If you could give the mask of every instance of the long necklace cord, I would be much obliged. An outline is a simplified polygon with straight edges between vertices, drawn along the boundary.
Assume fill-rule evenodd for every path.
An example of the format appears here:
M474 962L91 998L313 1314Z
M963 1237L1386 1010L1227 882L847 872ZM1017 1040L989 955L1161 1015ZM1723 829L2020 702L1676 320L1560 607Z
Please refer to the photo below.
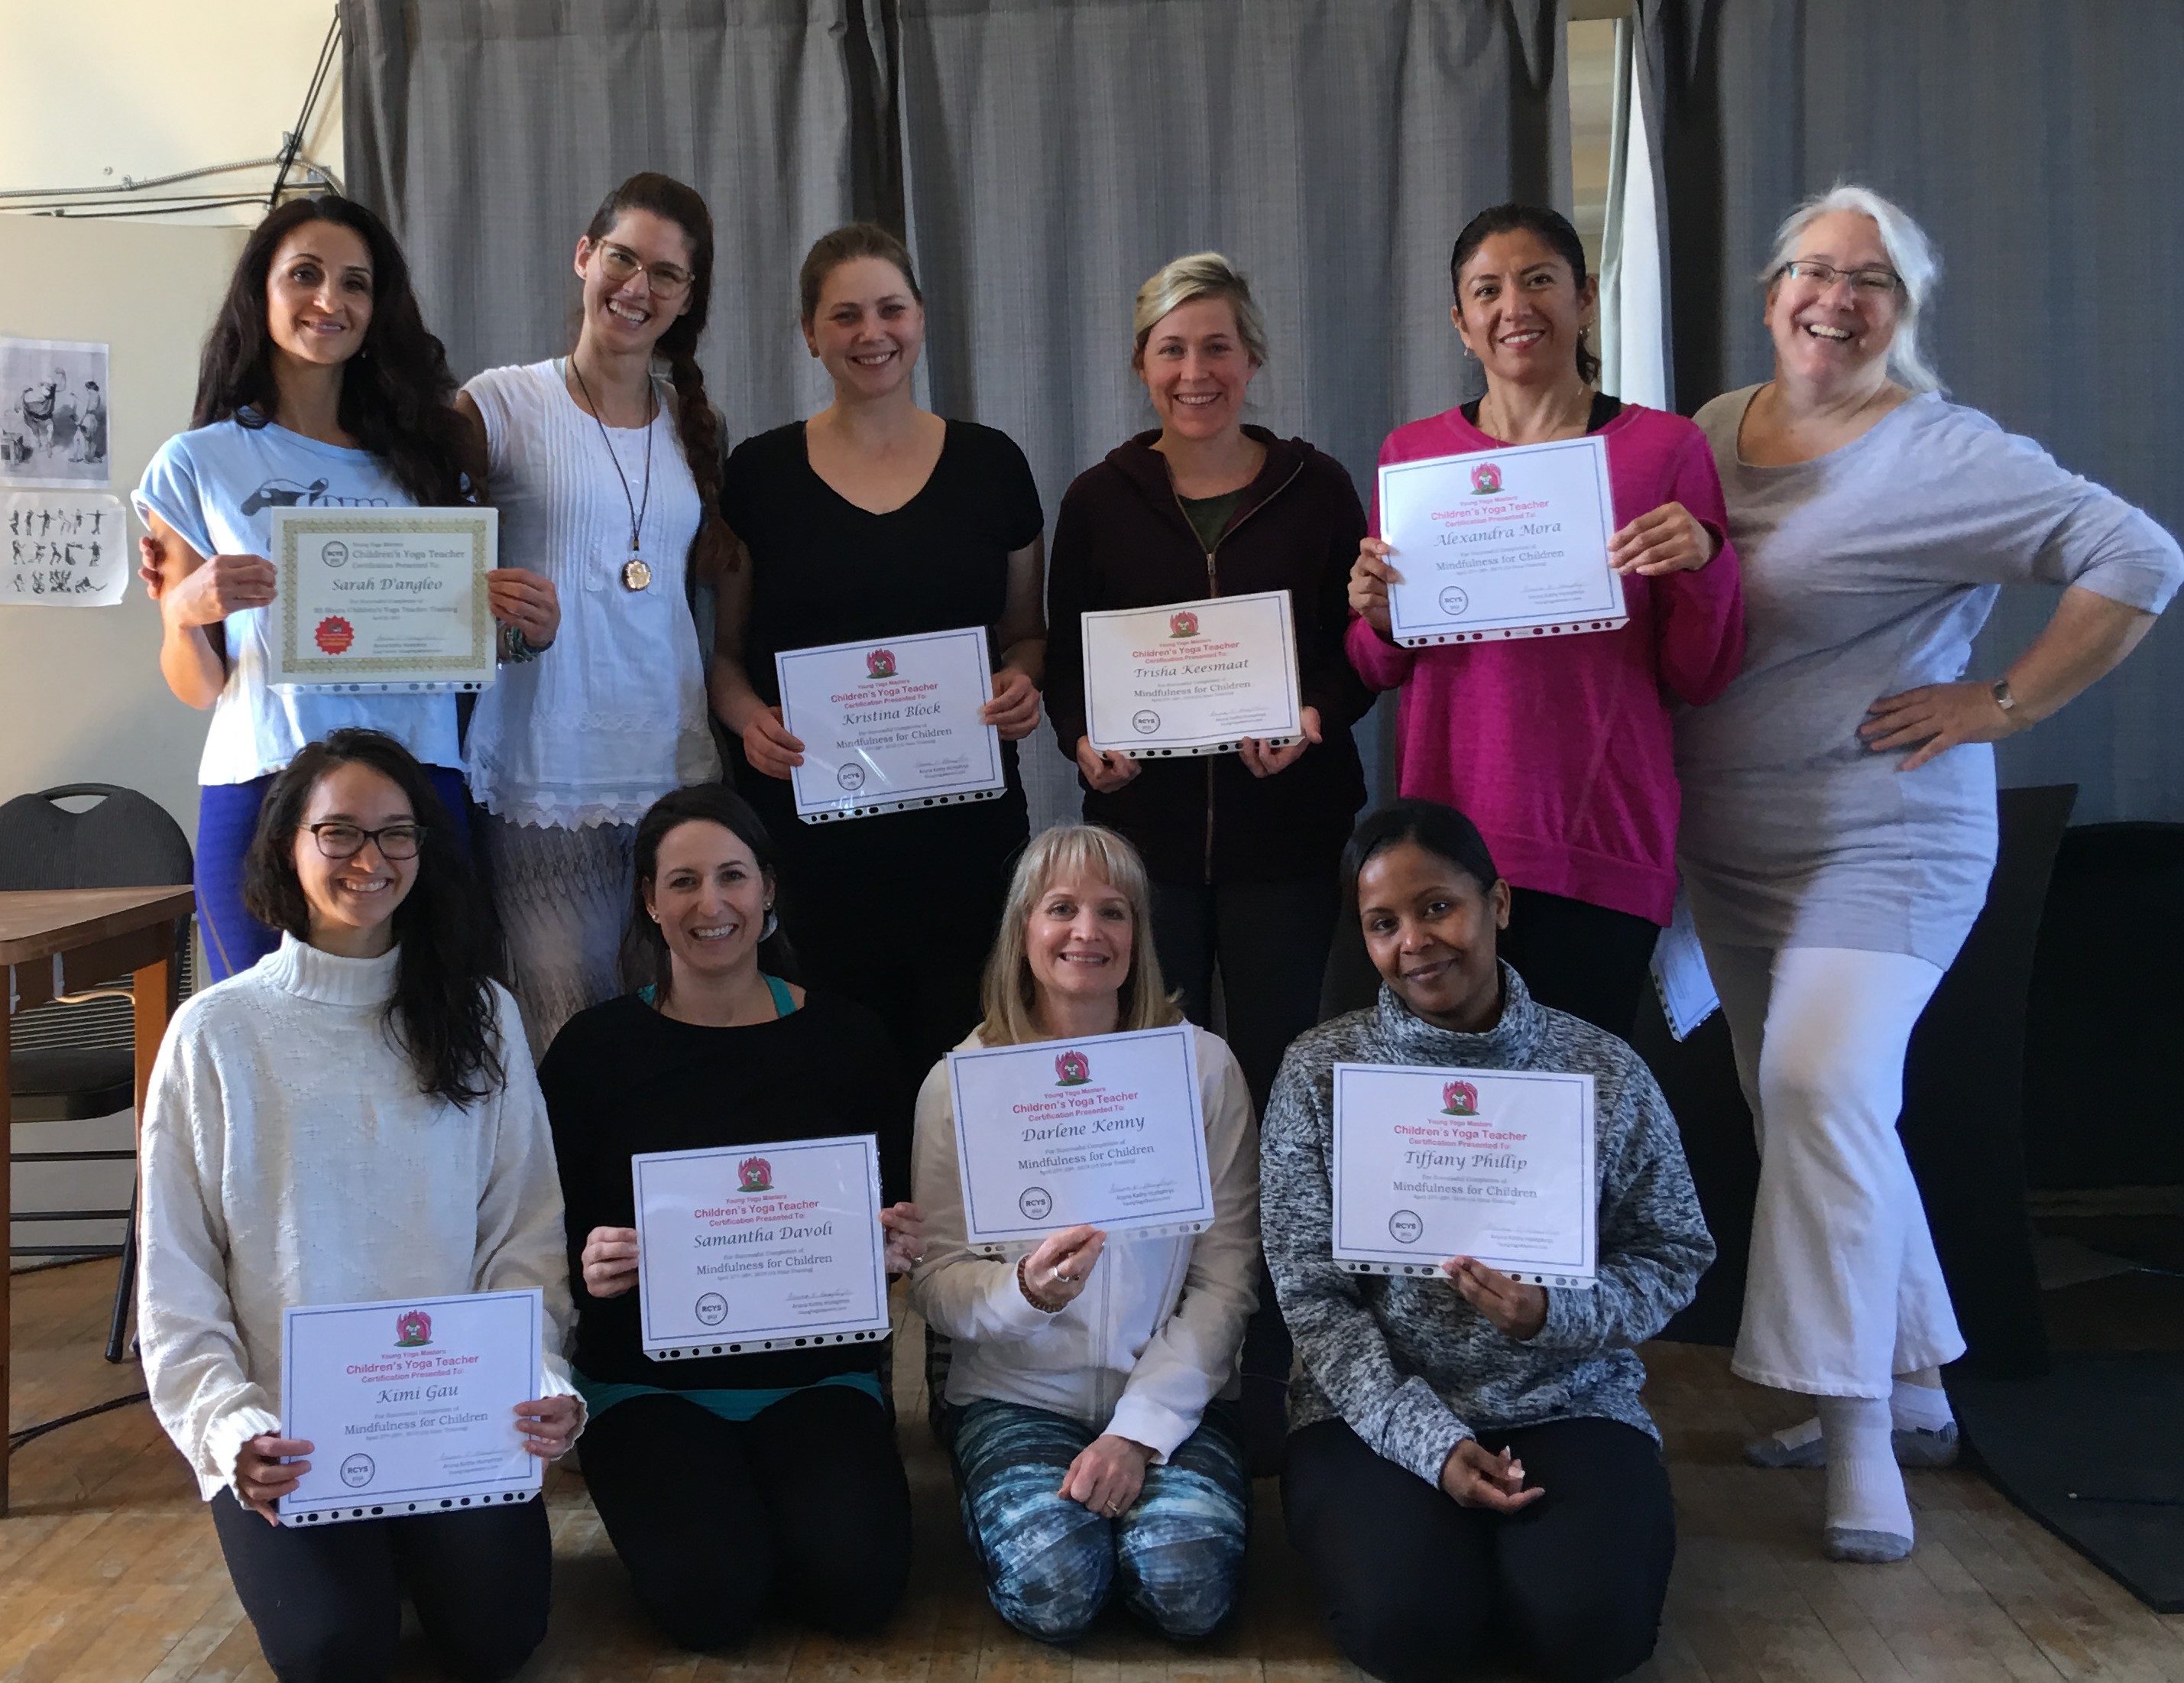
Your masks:
M568 358L568 369L573 374L616 469L632 519L629 548L632 557L639 554L642 521L649 504L653 426L659 415L659 397L648 371L648 390L653 402L645 429L645 446L642 499L631 496L626 476L580 367L573 354Z

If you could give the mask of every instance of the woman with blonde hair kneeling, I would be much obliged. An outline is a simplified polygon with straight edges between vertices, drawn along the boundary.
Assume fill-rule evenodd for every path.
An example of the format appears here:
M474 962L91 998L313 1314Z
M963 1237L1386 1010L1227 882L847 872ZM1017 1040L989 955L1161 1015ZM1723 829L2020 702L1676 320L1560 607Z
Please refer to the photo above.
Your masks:
M1215 1220L1199 1234L1117 1239L1087 1225L1060 1229L1011 1262L977 1256L967 1245L946 1064L934 1067L917 1099L912 1189L925 1218L926 1258L911 1277L912 1301L931 1326L955 1341L944 1415L964 1519L997 1611L1020 1631L1053 1642L1080 1637L1113 1594L1172 1639L1202 1638L1228 1618L1240 1588L1250 1485L1233 1413L1241 1335L1255 1302L1258 1225L1256 1130L1244 1076L1223 1041L1194 1028ZM961 1050L1176 1025L1183 1014L1164 989L1150 933L1150 898L1144 864L1127 841L1095 826L1050 829L1033 840L1017 865L983 984L984 1017Z

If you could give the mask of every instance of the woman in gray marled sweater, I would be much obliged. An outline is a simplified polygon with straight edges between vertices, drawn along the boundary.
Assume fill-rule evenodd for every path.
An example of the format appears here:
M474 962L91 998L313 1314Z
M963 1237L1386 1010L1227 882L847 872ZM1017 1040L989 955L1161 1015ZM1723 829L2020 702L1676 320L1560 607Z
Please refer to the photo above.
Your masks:
M1262 1136L1262 1241L1301 1363L1293 1386L1283 1502L1292 1542L1310 1558L1338 1644L1357 1665L1393 1683L1451 1678L1466 1668L1491 1617L1512 1628L1546 1674L1563 1680L1618 1677L1652 1650L1674 1548L1674 1516L1656 1429L1639 1398L1645 1372L1634 1350L1687 1302L1713 1253L1667 1105L1645 1065L1624 1042L1574 1017L1537 1005L1495 950L1510 896L1475 826L1446 806L1407 800L1367 817L1345 854L1366 942L1384 982L1378 1004L1306 1033L1287 1052L1269 1103ZM1588 1291L1521 1284L1471 1258L1450 1258L1437 1278L1364 1276L1344 1271L1331 1257L1331 1071L1337 1062L1580 1072L1596 1082L1599 1197L1596 1285Z

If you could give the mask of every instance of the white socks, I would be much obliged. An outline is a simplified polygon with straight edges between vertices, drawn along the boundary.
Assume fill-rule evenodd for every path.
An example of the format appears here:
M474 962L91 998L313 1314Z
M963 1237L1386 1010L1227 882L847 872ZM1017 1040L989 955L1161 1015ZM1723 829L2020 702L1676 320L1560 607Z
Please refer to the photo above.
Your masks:
M1889 1402L1892 1421L1896 1429L1938 1432L1954 1421L1946 1391L1938 1385L1919 1385L1900 1377L1894 1381Z
M1910 1552L1914 1533L1911 1512L1892 1447L1892 1405L1883 1398L1824 1397L1818 1400L1819 1418L1828 1457L1825 1530L1829 1553L1837 1559L1877 1562L1901 1559Z

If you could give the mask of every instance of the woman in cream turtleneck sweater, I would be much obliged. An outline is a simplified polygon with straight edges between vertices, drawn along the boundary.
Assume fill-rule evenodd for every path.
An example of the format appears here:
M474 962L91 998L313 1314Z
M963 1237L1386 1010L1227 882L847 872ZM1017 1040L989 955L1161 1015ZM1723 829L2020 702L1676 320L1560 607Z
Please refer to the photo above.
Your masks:
M278 950L186 1006L163 1045L147 1101L142 1148L141 1344L154 1412L195 1471L240 1597L276 1677L384 1676L392 1664L406 1592L442 1660L464 1678L503 1678L518 1668L544 1635L551 1545L539 1502L293 1530L275 1524L276 1504L306 1469L315 1446L280 1437L281 1311L287 1307L538 1287L544 1293L547 1351L560 1349L569 1313L561 1201L546 1117L513 1000L489 978L479 900L426 772L399 744L377 732L344 729L304 749L270 789L245 869L251 912L283 933ZM547 1355L536 1399L515 1411L527 1449L546 1459L566 1452L583 1416L560 1356Z

